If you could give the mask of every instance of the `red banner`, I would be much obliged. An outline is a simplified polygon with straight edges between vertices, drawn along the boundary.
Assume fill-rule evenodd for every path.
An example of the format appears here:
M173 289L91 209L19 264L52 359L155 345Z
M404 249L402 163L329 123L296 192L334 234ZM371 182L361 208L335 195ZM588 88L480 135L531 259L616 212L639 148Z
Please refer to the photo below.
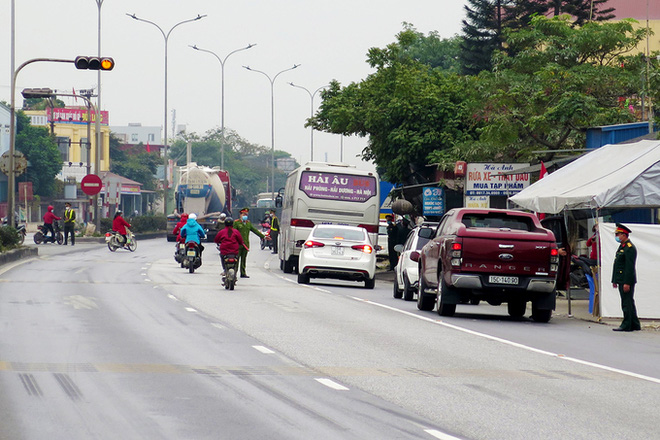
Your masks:
M49 122L52 120L57 123L87 124L87 108L56 108L52 109L48 108L47 113L49 118ZM109 115L108 111L101 111L101 125L108 125L109 121ZM92 109L91 114L91 122L96 123L96 114Z

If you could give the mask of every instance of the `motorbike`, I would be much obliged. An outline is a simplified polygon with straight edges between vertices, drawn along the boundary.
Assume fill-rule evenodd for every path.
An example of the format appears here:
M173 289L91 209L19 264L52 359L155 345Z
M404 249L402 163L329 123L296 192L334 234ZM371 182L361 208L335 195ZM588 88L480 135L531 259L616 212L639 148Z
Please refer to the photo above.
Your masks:
M185 244L186 251L186 255L183 261L183 267L187 267L190 273L194 273L195 269L199 268L202 264L201 251L200 245L192 241Z
M174 257L176 262L180 264L183 269L184 266L184 261L186 258L186 247L185 243L181 241L177 241L176 244Z
M33 239L36 244L47 243L51 241L50 236L46 241L45 235L47 232L44 225L38 225L38 231L34 234ZM53 222L53 228L55 232L55 242L60 245L63 245L64 237L62 231L61 224L59 220Z
M24 224L19 224L18 220L16 220L15 223L15 228L18 232L19 238L18 244L21 245L23 244L26 236L26 225ZM2 224L3 226L8 225L8 221L7 217L3 217L2 220Z
M224 263L224 273L222 277L222 283L226 290L234 290L237 278L238 262L238 255L233 254L220 255Z
M105 240L110 251L113 252L120 248L126 249L133 253L137 247L137 241L131 231L127 229L126 239L126 243L122 243L123 237L119 233L115 231L111 231L107 232L105 236Z
M261 238L260 241L261 250L264 250L267 246L269 250L272 249L272 241L270 233L271 227L269 223L263 223L261 224L262 230L263 235L264 233L264 238Z

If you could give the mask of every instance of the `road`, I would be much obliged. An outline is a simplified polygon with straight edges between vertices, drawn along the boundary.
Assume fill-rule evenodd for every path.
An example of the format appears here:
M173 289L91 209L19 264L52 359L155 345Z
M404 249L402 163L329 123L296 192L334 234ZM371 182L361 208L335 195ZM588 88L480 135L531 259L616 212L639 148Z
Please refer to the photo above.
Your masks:
M327 281L300 287L293 276L282 274L275 256L252 245L247 279L241 279L233 292L219 287L220 264L212 245L206 245L204 265L192 275L178 267L173 258L173 244L160 239L140 241L137 252L118 251L112 254L103 245L78 243L73 249L43 244L38 258L0 267L0 439L142 439L146 438L197 439L532 439L648 439L657 436L657 407L660 403L660 336L657 332L613 333L609 327L560 317L546 324L508 318L504 307L460 305L455 317L442 319L435 313L418 311L414 303L393 299L390 284L378 281L375 290L362 289L362 284Z

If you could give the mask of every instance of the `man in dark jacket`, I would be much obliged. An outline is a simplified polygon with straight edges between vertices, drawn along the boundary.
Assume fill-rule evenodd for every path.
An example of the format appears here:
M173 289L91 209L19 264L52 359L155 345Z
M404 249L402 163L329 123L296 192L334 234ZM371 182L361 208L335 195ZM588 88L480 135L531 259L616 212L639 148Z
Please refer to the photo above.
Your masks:
M616 239L620 244L616 252L613 268L612 279L613 287L618 288L620 295L623 314L623 321L619 327L612 330L616 331L630 331L641 330L641 324L638 318L634 301L634 289L636 282L636 268L635 268L637 253L636 249L629 239L630 229L622 224L616 223L615 235Z

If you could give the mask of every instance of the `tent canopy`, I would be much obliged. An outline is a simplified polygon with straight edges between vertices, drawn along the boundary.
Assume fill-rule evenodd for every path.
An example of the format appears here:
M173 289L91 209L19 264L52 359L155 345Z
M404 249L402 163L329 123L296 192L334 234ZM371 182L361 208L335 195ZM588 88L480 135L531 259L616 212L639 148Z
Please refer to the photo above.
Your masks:
M606 145L584 155L564 167L536 182L508 199L522 207L540 213L558 213L565 209L588 209L620 207L647 207L660 206L660 141L644 140L636 143L626 144Z

